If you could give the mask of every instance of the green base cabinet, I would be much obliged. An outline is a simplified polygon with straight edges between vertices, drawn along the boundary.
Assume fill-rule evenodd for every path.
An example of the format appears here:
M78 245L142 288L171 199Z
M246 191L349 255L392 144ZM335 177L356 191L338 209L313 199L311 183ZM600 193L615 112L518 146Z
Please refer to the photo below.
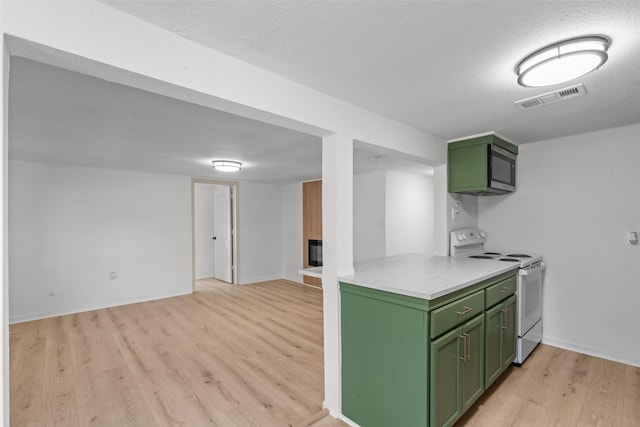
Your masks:
M484 386L484 315L478 315L473 320L433 341L431 345L432 360L431 365L430 412L431 416L430 425L439 426L450 426L483 394Z
M515 329L516 315L516 302L515 295L487 310L485 314L486 324L486 360L485 364L486 382L487 389L514 360L516 351L516 333Z
M428 374L427 370L428 316L424 310L411 305L421 300L409 298L378 299L375 291L365 292L367 296L358 294L358 290L343 284L341 302L342 332L342 413L363 427L416 426L427 426L427 397Z
M367 288L340 282L341 300L341 342L342 414L363 427L380 427L399 426L406 427L451 426L480 397L486 388L511 362L515 348L515 298L512 294L515 287L515 273L511 271L434 300L426 300ZM486 311L486 300L495 305ZM502 329L508 322L510 328Z

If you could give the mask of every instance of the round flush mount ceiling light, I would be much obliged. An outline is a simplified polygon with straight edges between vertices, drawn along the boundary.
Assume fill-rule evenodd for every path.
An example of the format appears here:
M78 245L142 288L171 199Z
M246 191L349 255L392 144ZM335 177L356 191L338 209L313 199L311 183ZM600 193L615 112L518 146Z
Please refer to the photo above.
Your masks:
M599 36L585 36L562 41L545 47L536 51L519 62L516 67L516 72L518 76L518 83L525 87L544 87L566 82L585 75L597 69L607 61L608 57L607 51L610 44L609 39Z
M213 160L212 163L214 169L219 171L226 172L235 172L241 170L242 164L241 162L229 160Z

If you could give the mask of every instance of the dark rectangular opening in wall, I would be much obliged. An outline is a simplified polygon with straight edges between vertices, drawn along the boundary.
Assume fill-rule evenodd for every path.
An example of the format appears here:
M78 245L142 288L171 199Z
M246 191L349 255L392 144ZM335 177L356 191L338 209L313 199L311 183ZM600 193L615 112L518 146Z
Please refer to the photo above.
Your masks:
M322 266L322 240L314 240L310 239L308 242L308 264L313 267Z

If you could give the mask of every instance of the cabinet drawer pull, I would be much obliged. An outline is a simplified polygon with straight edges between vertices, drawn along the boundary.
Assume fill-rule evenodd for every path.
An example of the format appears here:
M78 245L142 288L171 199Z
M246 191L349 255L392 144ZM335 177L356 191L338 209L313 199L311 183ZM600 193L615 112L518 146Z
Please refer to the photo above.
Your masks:
M463 311L459 311L455 313L458 315L464 315L472 311L474 309L471 307L463 307Z
M503 287L498 291L501 293L505 293L511 290L510 289L508 286L505 286Z

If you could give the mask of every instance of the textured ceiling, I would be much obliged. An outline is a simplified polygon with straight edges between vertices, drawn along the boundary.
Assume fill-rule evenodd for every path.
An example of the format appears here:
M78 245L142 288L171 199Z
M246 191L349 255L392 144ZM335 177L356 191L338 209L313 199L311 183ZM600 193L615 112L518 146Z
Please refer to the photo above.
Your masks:
M495 130L518 143L529 142L640 122L640 4L636 1L288 1L105 1L107 4L188 38L337 97L447 139ZM588 34L604 34L612 39L609 61L598 71L571 83L585 83L589 96L523 112L514 105L514 101L563 87L528 89L517 86L514 66L522 57L547 44L563 39Z

